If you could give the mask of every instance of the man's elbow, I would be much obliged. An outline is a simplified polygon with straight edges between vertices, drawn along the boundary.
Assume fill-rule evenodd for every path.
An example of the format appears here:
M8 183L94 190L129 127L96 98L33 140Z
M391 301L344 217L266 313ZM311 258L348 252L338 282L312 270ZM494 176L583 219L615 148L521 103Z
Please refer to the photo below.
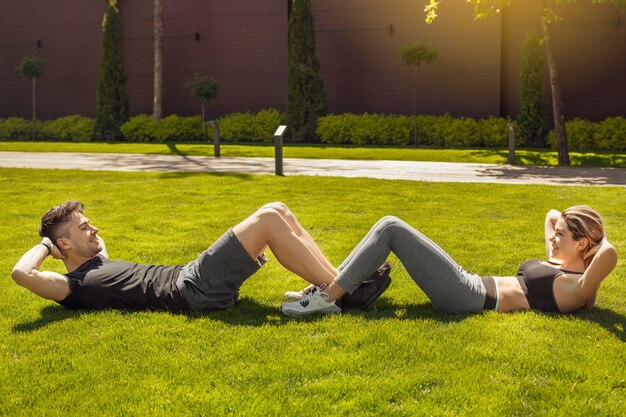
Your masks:
M28 276L28 272L16 265L13 269L11 273L12 278L18 285L23 286L25 281Z

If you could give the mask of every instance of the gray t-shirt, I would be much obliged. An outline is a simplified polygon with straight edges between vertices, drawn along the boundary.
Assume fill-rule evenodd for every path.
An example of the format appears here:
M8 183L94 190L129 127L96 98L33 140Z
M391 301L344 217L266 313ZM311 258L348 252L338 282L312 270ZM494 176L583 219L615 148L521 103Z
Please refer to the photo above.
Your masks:
M141 264L124 261L110 260L102 255L98 255L66 275L71 291L70 295L58 303L69 309L130 309L137 310L152 309L178 311L186 309L186 304L176 286L176 282L183 265L168 266Z

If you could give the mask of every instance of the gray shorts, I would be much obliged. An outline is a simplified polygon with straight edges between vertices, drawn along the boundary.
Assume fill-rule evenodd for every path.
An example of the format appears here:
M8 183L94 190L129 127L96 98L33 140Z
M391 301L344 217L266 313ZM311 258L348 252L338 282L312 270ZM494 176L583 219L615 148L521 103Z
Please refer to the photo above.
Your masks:
M231 228L196 259L184 266L176 283L177 288L185 301L189 311L209 311L232 307L238 299L239 289L245 280L254 274L268 259L263 255L256 259L251 258L233 231Z

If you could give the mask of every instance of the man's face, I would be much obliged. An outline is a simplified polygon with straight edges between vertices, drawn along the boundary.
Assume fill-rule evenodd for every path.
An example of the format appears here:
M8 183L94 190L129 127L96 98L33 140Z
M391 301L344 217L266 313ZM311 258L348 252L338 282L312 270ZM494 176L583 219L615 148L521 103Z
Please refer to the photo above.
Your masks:
M83 257L92 258L103 249L97 234L99 230L90 224L89 220L82 213L74 212L71 217L71 219L65 226L65 230L62 230L62 237L57 240L58 245L67 255L70 252Z

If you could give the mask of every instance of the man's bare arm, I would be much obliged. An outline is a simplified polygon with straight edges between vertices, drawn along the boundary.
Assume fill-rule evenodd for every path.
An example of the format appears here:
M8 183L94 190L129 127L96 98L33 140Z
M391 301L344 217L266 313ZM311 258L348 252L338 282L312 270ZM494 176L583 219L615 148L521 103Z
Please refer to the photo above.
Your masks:
M26 288L38 295L45 298L56 301L64 300L70 293L70 288L66 277L59 273L48 271L40 271L40 267L44 260L49 254L48 246L52 250L51 254L60 259L63 257L58 250L48 238L43 238L41 243L37 244L23 255L13 268L11 275L14 280L17 284Z

